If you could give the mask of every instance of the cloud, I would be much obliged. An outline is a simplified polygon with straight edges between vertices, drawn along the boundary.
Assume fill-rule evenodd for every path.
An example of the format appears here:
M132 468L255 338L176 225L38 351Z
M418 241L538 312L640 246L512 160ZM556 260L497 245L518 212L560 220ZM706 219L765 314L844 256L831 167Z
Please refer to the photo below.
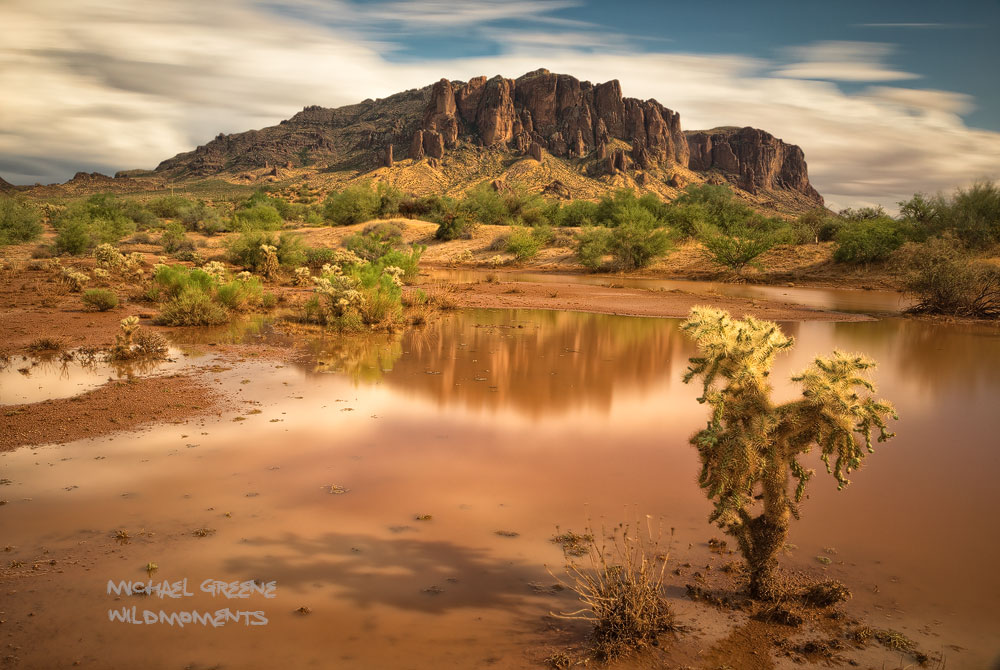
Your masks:
M936 191L1000 173L1000 133L969 129L960 117L974 101L957 93L878 85L848 95L832 82L774 74L783 64L739 54L643 53L628 50L613 35L596 51L582 43L592 35L582 28L553 30L550 39L538 24L516 31L495 25L489 13L468 26L501 48L498 56L431 61L389 62L384 55L396 47L379 31L359 30L355 3L321 3L328 9L346 8L340 22L316 21L307 4L256 5L230 0L124 4L115 0L6 0L4 38L0 43L0 89L6 93L0 112L0 174L13 183L65 180L78 169L105 171L156 165L159 161L202 144L221 132L236 132L274 124L307 105L339 106L429 84L441 78L464 79L483 74L513 77L541 67L595 81L620 78L625 95L656 99L681 113L683 128L694 129L736 124L757 126L804 148L813 183L834 207L879 203L890 205L919 191ZM891 47L866 43L824 43L785 53L783 62L845 62L845 54L873 53L879 63L891 54Z
M855 27L868 28L903 28L926 29L965 29L973 27L971 24L949 23L919 23L913 22L909 23L903 22L895 23L866 23L854 24Z
M891 69L882 62L893 53L894 47L890 44L867 42L833 41L825 41L805 46L789 47L783 50L787 58L796 61L776 69L773 73L778 76L801 79L820 79L838 81L867 82L917 79L919 75Z

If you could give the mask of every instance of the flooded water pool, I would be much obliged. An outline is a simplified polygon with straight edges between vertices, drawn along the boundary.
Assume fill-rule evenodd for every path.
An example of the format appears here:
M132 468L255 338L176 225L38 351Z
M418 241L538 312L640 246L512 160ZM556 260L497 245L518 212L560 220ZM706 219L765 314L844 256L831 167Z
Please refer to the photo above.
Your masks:
M704 542L720 533L706 522L711 507L696 484L698 457L686 440L707 419L696 389L680 382L692 349L675 320L542 311L468 310L404 334L313 341L302 364L250 361L217 368L207 378L238 394L239 413L54 447L24 449L0 455L4 563L38 573L4 596L0 641L35 640L12 653L23 667L208 668L329 668L539 667L536 650L554 641L544 624L546 612L576 607L566 592L552 594L549 567L563 563L554 533L649 514L676 529L672 561L705 560ZM897 403L897 438L879 448L839 494L832 478L817 474L789 539L796 545L782 561L828 574L852 586L854 604L879 625L903 631L931 651L945 651L948 669L986 667L1000 653L1000 537L993 483L1000 466L997 409L1000 398L1000 336L995 328L890 319L874 322L781 324L798 345L776 365L774 380L781 399L794 396L788 377L831 348L863 352L878 360L879 393ZM133 606L142 611L262 611L266 626L233 621L224 626L123 623ZM184 581L190 596L167 598L107 594L108 581ZM205 581L274 583L274 598L231 599L201 590Z

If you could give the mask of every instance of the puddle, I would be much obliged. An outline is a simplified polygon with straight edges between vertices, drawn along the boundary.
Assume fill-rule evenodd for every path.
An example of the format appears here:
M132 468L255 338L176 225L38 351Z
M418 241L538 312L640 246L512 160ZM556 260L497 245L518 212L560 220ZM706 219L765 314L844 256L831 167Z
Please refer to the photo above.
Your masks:
M674 561L716 561L703 544L720 533L706 522L711 507L695 483L698 458L686 440L707 419L696 389L679 381L692 350L674 320L560 312L471 310L454 312L418 331L372 338L318 339L308 344L313 356L297 364L257 361L240 363L209 376L243 401L237 416L0 455L3 484L4 565L16 559L41 574L5 592L5 635L15 635L24 667L60 667L78 659L83 667L332 667L342 668L539 667L531 651L557 643L543 621L548 611L576 609L567 593L552 592L545 565L560 566L562 553L550 540L558 532L650 514L676 529ZM1000 393L1000 340L995 329L886 319L879 322L781 324L798 342L772 375L783 399L794 392L785 380L817 354L834 348L863 351L879 361L879 390L899 408L898 438L878 448L843 493L820 471L812 482L784 564L822 571L851 585L855 603L874 624L900 630L933 652L948 644L947 667L987 667L1000 647L1000 582L993 482L1000 465L995 416ZM264 611L267 626L133 625L109 621L108 612L135 605L141 611ZM148 580L147 564L156 563L153 581L188 579L189 596L178 600L107 595L107 580ZM199 590L204 580L276 582L275 599L228 600ZM114 541L118 528L130 531L127 545ZM267 336L266 323L247 337Z
M172 347L168 352L168 360L152 361L136 361L125 363L113 363L103 360L103 354L94 357L71 351L66 355L42 356L38 357L18 355L11 357L8 364L0 370L0 406L41 402L47 400L72 397L96 389L109 381L136 376L167 373L184 365L182 352Z
M769 286L702 281L639 278L625 278L611 274L591 275L583 274L533 273L528 272L502 273L477 270L429 269L420 274L429 281L446 281L454 283L479 283L491 275L499 276L502 281L523 281L535 283L567 283L642 289L652 291L683 291L730 297L758 299L850 313L881 314L899 314L913 304L912 300L896 292L854 289Z

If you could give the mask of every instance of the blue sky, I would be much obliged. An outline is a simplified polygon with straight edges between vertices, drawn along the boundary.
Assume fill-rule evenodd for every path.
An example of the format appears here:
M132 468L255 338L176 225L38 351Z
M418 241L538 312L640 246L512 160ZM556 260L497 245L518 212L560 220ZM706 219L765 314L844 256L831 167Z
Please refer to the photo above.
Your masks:
M484 2L445 0L358 2L347 0L175 0L134 4L124 0L4 0L0 5L0 83L6 95L0 106L0 175L15 183L63 181L79 169L108 171L154 166L164 158L199 145L218 134L272 125L308 104L336 106L429 84L440 78L463 79L482 74L516 77L539 66L596 81L620 78L625 95L655 99L679 112L685 129L753 124L804 148L813 182L833 206L894 203L916 191L948 190L981 177L1000 177L1000 88L996 71L1000 58L1000 1L978 2L660 2L569 0Z

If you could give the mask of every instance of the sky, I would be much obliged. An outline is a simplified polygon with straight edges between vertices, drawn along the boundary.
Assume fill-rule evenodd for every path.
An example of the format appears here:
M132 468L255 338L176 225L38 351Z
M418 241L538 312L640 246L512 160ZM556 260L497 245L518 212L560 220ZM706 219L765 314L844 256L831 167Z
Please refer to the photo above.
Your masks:
M914 193L950 192L977 179L1000 179L1000 0L938 2L781 0L692 2L688 1L586 0L429 0L364 2L343 0L0 0L0 176L15 184L62 182L79 170L112 173L122 169L155 167L161 160L203 144L217 135L273 125L308 105L335 107L427 85L441 78L465 80L478 75L515 77L541 67L597 82L620 79L625 96L653 99L680 113L684 130L729 125L756 126L804 149L812 182L832 208L880 204L890 209Z

